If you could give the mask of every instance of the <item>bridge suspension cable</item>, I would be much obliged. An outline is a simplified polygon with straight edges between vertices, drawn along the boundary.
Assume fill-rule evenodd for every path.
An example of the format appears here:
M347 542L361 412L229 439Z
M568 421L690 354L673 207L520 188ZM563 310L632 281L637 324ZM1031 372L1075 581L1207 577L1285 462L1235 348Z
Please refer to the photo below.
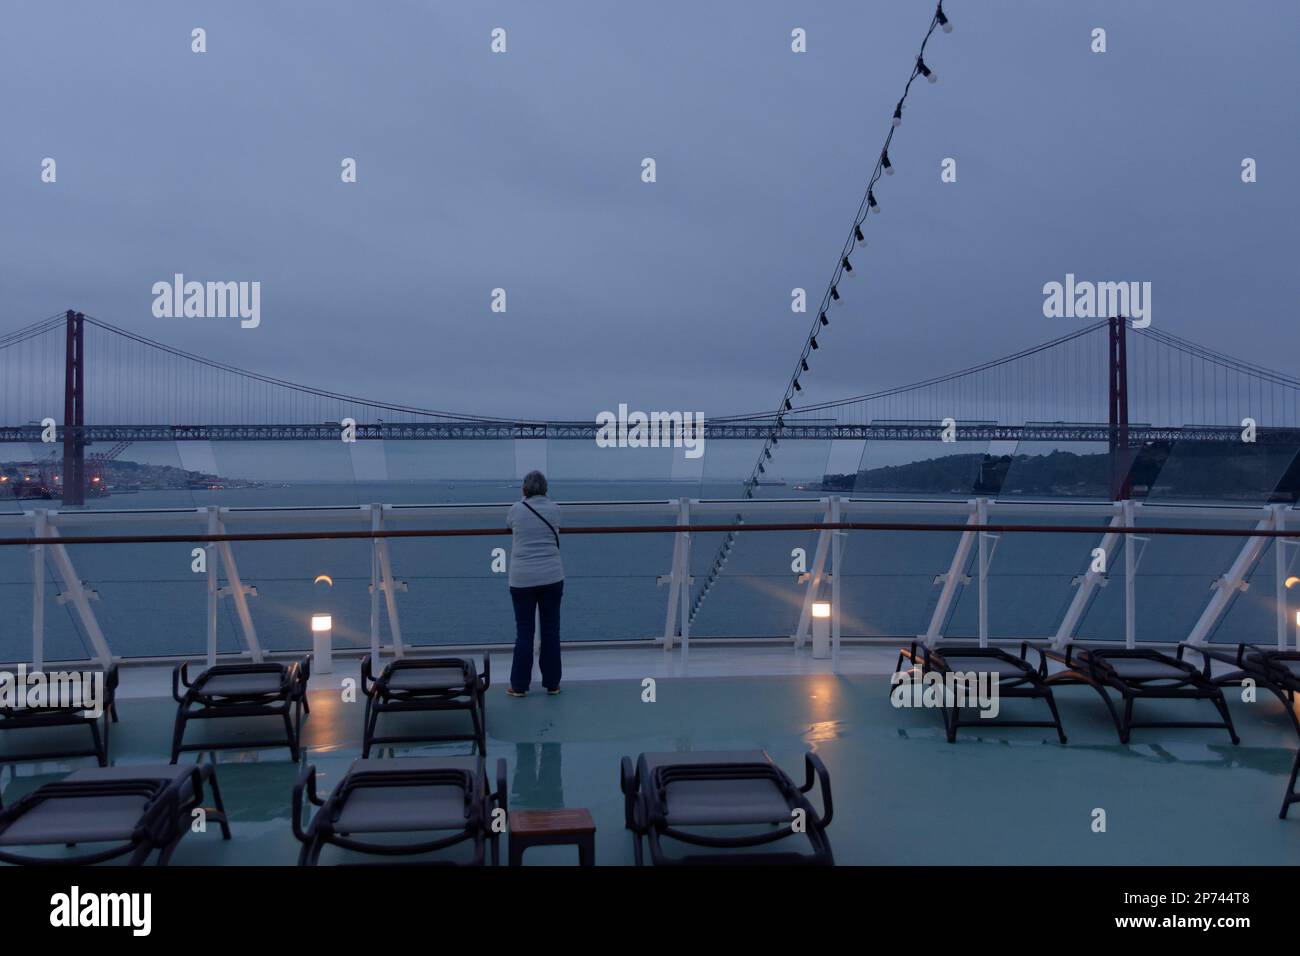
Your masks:
M306 385L208 359L87 316L87 336L98 336L87 349L93 371L87 373L88 425L160 428L206 426L312 426L315 435L350 410L361 425L417 425L433 437L442 426L467 434L542 437L555 432L569 438L593 423L465 414L364 397ZM708 417L709 427L771 443L794 428L802 436L877 424L936 424L948 417L970 425L1090 424L1105 421L1107 322L1103 320L1016 352L921 380L803 406L791 412L766 411ZM1248 416L1262 427L1300 427L1300 378L1239 358L1154 327L1130 329L1128 358L1132 422L1166 428L1189 426L1236 427ZM0 427L30 426L46 417L61 418L65 317L55 315L0 335Z

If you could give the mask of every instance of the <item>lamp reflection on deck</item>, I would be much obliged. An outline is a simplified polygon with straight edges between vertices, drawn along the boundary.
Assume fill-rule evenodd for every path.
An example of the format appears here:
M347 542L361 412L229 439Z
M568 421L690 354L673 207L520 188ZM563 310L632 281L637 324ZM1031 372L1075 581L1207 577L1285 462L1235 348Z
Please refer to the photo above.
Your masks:
M810 703L808 728L803 735L808 744L838 738L843 723L838 712L840 686L837 678L831 675L819 675L808 678L810 690L809 697Z

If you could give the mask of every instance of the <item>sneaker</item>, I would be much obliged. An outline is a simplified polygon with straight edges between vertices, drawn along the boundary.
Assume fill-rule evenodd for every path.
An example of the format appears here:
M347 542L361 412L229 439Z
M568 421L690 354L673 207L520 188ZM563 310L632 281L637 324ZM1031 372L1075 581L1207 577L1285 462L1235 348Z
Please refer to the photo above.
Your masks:
M509 686L506 690L506 694L511 697L522 698L526 696L526 691L519 691Z
M560 689L557 685L557 687L547 689L547 694L552 696L560 694Z

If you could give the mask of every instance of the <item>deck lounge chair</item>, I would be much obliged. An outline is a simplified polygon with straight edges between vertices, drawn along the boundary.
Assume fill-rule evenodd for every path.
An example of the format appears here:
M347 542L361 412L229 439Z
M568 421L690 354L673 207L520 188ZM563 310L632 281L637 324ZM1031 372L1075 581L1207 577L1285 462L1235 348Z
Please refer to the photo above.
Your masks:
M1219 686L1240 686L1247 678L1277 696L1292 721L1293 727L1300 737L1300 720L1293 708L1296 693L1300 691L1300 651L1280 649L1246 643L1222 646L1185 642L1178 647L1178 659L1183 659L1184 651L1193 651L1200 655L1203 674ZM1215 676L1210 671L1210 661L1216 661L1231 666L1234 670Z
M635 864L643 865L642 839L647 840L654 865L689 864L803 864L834 865L826 830L834 814L829 777L823 762L812 752L805 754L806 781L800 788L763 751L707 752L642 753L634 766L630 757L622 758L620 773L627 829L632 830ZM747 849L793 836L805 836L812 852L743 852ZM671 856L661 845L664 838L720 852ZM819 781L823 813L819 814L806 796ZM725 836L715 831L731 827L746 827L747 833ZM802 811L801 827L796 827L796 811Z
M1079 684L1090 686L1101 696L1113 720L1121 743L1128 744L1133 728L1191 728L1226 729L1234 745L1239 743L1222 689L1209 678L1207 668L1198 668L1178 657L1151 648L1086 648L1070 642L1063 650L1048 649L1045 654L1062 665L1064 669L1049 674L1046 681L1053 686ZM1199 721L1138 721L1134 719L1134 705L1138 700L1176 699L1208 701L1215 707L1222 719L1217 722ZM1117 693L1124 706L1122 716L1110 691Z
M19 799L12 807L0 811L0 861L13 864L40 865L93 864L130 854L130 865L142 865L157 850L157 865L166 865L182 838L192 829L193 811L203 806L204 786L209 788L216 808L206 811L207 820L219 823L224 840L232 837L212 764L198 764L185 766L167 765L90 768L74 772L60 782L47 784ZM20 852L12 848L60 844L70 847L82 844L104 845L97 849L73 855L43 856Z
M0 754L0 763L91 756L95 757L101 767L107 766L110 724L117 721L115 695L119 680L118 666L114 663L104 673L102 713L98 719L80 706L50 706L39 708L0 708L0 731L7 731L82 725L89 728L93 745L89 748L60 749L35 753ZM102 735L99 723L102 717Z
M465 741L474 741L480 754L486 753L485 693L490 685L490 658L485 655L482 675L478 674L473 660L466 658L399 659L389 662L378 677L373 676L370 656L363 658L361 668L362 688L366 698L362 757L369 757L372 746L399 743ZM432 734L424 733L377 737L377 724L381 714L467 710L472 723L472 733Z
M1234 670L1210 679L1220 686L1239 686L1248 678L1278 697L1300 739L1300 716L1296 714L1295 699L1300 689L1300 650L1286 650L1245 643L1219 647L1208 644L1184 643L1179 648L1180 658L1185 649L1197 652L1204 662L1204 673L1209 677L1211 660L1230 665ZM1298 749L1279 814L1279 818L1286 818L1291 804L1300 801L1300 794L1295 793L1297 778L1300 774L1300 749Z
M221 664L204 668L191 683L187 663L179 664L173 672L173 696L179 705L175 722L170 760L176 764L180 753L188 751L243 750L283 746L288 746L293 760L298 761L302 712L309 712L307 693L311 657L307 656L287 663L255 663ZM184 737L189 721L263 716L282 718L285 734L282 738L184 744Z
M1028 656L1032 645L1021 642L1019 656L1001 647L984 647L969 643L945 643L937 647L914 640L909 646L900 650L895 672L902 673L905 662L913 666L913 679L920 680L927 672L933 672L942 678L948 674L988 673L997 684L999 698L1043 699L1049 709L1052 719L1039 721L1021 720L1006 720L978 717L961 722L961 709L954 701L939 708L943 719L948 741L955 742L959 726L1039 727L1056 729L1061 745L1067 742L1051 688L1046 679L1046 658L1041 648L1031 648L1038 652L1038 665L1031 664Z
M507 817L506 761L496 761L496 791L490 790L482 755L423 758L356 759L327 799L317 797L315 767L309 764L300 775L293 790L293 832L303 844L298 864L315 866L327 845L372 855L405 856L435 852L471 840L474 849L470 865L483 865L485 844L490 844L493 866L499 863L499 830L493 826L493 811L499 808L501 821ZM420 833L431 834L446 833L413 843L400 843L373 837ZM303 796L319 808L304 831L302 827Z

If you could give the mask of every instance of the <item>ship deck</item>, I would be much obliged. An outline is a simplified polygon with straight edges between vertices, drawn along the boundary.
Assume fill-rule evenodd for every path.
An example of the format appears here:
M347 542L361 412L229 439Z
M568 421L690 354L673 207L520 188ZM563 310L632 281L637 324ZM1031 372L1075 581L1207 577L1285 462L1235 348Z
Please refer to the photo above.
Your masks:
M511 808L588 807L597 823L596 861L605 866L631 863L631 840L623 824L617 769L622 756L657 750L764 749L798 779L805 750L817 751L830 771L836 805L830 835L838 863L895 865L1120 864L1206 865L1289 864L1300 858L1300 813L1282 821L1276 816L1297 743L1281 704L1264 693L1256 704L1229 697L1242 742L1234 747L1223 730L1137 729L1130 745L1120 745L1103 705L1089 687L1063 687L1057 694L1070 743L1060 746L1051 730L975 727L948 744L937 711L892 707L888 692L895 654L887 647L845 647L839 675L804 649L693 647L689 665L659 649L566 649L564 693L511 699L496 682L487 693L488 757L507 760ZM298 769L283 750L219 752L216 767L235 835L227 844L212 830L183 839L173 865L289 865L299 851L290 826L290 794ZM168 674L160 668L126 668L111 742L114 765L165 761L175 708L164 687ZM317 765L326 791L360 753L362 703L343 703L340 680L356 674L355 660L338 660L333 675L312 676L311 714L303 725L304 761ZM3 775L4 802L93 760L8 764ZM1194 719L1207 704L1194 701L1147 705L1150 718ZM576 864L572 847L530 849L526 864ZM259 732L255 723L224 720L214 729L224 735ZM398 748L398 755L466 752L463 745ZM643 702L643 679L655 678L655 702ZM1041 703L1003 701L1003 715ZM493 675L505 674L509 659L493 653ZM1105 810L1106 831L1093 831L1097 809ZM457 720L451 715L423 715L422 722Z

